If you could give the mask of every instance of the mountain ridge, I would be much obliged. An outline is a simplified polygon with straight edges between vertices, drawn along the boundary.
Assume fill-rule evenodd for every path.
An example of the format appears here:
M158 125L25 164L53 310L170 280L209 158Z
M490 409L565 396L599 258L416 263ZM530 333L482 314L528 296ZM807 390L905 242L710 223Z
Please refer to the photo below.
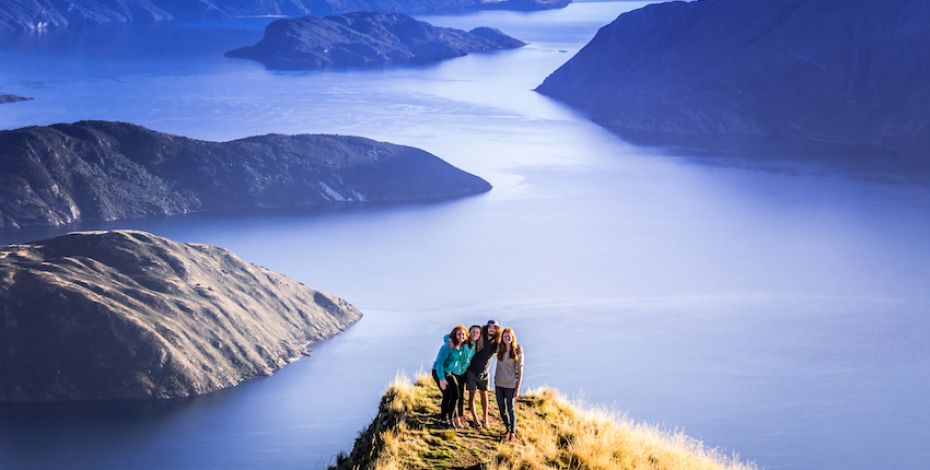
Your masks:
M363 10L415 14L461 13L490 9L499 9L527 11L562 8L569 4L571 0L509 0L495 1L473 0L259 0L255 1L233 0L113 0L109 2L101 2L90 0L18 0L0 3L0 36L25 32L38 32L75 27L83 27L111 23L147 23L175 20L194 20L224 18L240 16L279 16L294 17L306 15L329 15Z
M475 28L469 31L434 26L400 13L355 12L342 15L321 18L310 16L293 19L276 20L268 25L259 43L226 52L227 57L252 59L261 62L268 68L283 70L309 70L333 67L357 67L399 64L423 64L466 55L470 53L522 47L526 44L489 27Z
M309 345L337 334L361 318L361 313L345 300L310 289L299 282L242 260L230 251L213 246L179 243L141 231L79 232L44 240L0 247L0 313L0 402L40 402L188 397L234 386L245 380L268 375L305 354Z
M444 200L482 193L492 188L485 180L463 171L422 150L358 137L305 134L290 136L272 134L222 142L210 142L158 132L131 124L106 121L82 121L72 124L36 126L0 132L0 228L73 224L82 221L99 221L206 212L247 210L338 207L363 204Z
M594 121L623 135L637 135L695 137L772 137L868 146L898 154L927 158L930 151L923 143L930 139L930 30L930 4L905 0L883 2L824 0L773 0L765 2L744 2L733 0L657 3L623 14L602 29L578 54L545 79L536 90L583 111Z

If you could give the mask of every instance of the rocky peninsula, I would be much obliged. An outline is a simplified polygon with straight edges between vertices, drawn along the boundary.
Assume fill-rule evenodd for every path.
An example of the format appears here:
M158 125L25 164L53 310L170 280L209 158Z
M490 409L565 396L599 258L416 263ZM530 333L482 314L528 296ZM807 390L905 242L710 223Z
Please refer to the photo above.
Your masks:
M729 140L740 137L786 138L808 141L874 147L878 157L909 156L917 159L930 157L930 86L930 27L930 3L905 0L775 0L756 3L736 0L655 3L624 14L602 29L580 52L546 79L536 90L586 112L595 121L633 140L645 135L659 141L681 138Z
M339 333L361 317L360 312L342 299L318 292L288 277L248 263L225 249L204 245L179 243L141 231L78 232L52 239L0 247L0 379L0 402L39 402L114 399L169 398L191 396L230 387L250 378L268 375L304 354L308 345Z
M210 142L162 133L122 122L84 121L79 123L27 128L0 132L0 228L55 225L213 211L256 210L275 208L317 208L379 203L440 200L482 193L492 188L485 180L458 169L423 150L356 137L329 135L264 135L226 142Z
M276 20L267 26L260 43L227 52L228 57L253 59L263 63L267 68L283 70L309 70L332 67L358 67L397 64L422 64L466 55L470 53L519 48L526 44L491 28L481 27L466 31L450 28L438 27L399 13L356 12L335 16L320 17L306 16L301 18Z

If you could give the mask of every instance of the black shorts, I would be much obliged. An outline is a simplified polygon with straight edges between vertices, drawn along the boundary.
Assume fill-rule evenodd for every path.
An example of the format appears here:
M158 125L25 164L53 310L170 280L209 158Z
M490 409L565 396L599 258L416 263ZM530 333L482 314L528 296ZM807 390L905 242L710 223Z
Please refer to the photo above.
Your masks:
M466 379L466 389L470 391L478 390L487 391L489 384L489 374L477 374L470 370L468 370L465 377Z

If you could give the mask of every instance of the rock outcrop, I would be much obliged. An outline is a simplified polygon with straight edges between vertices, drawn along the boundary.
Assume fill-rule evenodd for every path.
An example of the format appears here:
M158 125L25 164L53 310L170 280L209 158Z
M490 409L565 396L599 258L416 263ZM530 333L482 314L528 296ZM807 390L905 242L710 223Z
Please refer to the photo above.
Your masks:
M930 2L907 0L770 0L759 2L736 0L656 3L625 14L600 30L591 42L538 86L538 91L585 111L593 120L623 135L670 137L775 137L876 147L880 155L897 154L920 158L930 157L930 22Z
M255 59L272 69L293 70L307 70L331 67L355 67L410 63L427 63L466 55L470 53L522 47L526 44L495 29L482 27L468 31L434 26L399 13L357 12L321 18L310 16L294 19L277 20L267 26L262 40L258 44L226 52L228 57Z
M300 356L309 344L339 333L361 317L360 312L344 300L311 289L294 280L246 262L225 249L203 245L178 243L140 231L78 232L53 239L0 247L0 402L34 402L185 397L233 386L250 378L266 376Z
M459 197L489 191L488 182L460 170L423 150L355 137L328 135L267 135L220 143L203 141L161 133L131 124L101 121L81 122L0 132L0 228L69 224L84 221L99 221L212 211L328 207L367 203L425 201Z

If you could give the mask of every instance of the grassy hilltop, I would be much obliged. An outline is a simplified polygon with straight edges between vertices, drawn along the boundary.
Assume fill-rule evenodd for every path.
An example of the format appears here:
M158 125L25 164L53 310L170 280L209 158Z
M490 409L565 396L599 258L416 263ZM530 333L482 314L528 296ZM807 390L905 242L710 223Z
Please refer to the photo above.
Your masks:
M389 387L382 399L377 416L357 440L350 454L338 457L335 469L373 469L377 470L450 468L455 469L535 469L551 468L568 469L750 469L754 467L705 448L701 443L682 434L668 434L651 427L616 418L608 412L577 408L552 389L538 389L520 398L517 409L518 439L508 443L499 443L501 428L495 401L491 395L491 430L472 429L452 430L434 429L432 425L438 412L439 393L430 376L422 375L413 385L408 378L400 377Z

